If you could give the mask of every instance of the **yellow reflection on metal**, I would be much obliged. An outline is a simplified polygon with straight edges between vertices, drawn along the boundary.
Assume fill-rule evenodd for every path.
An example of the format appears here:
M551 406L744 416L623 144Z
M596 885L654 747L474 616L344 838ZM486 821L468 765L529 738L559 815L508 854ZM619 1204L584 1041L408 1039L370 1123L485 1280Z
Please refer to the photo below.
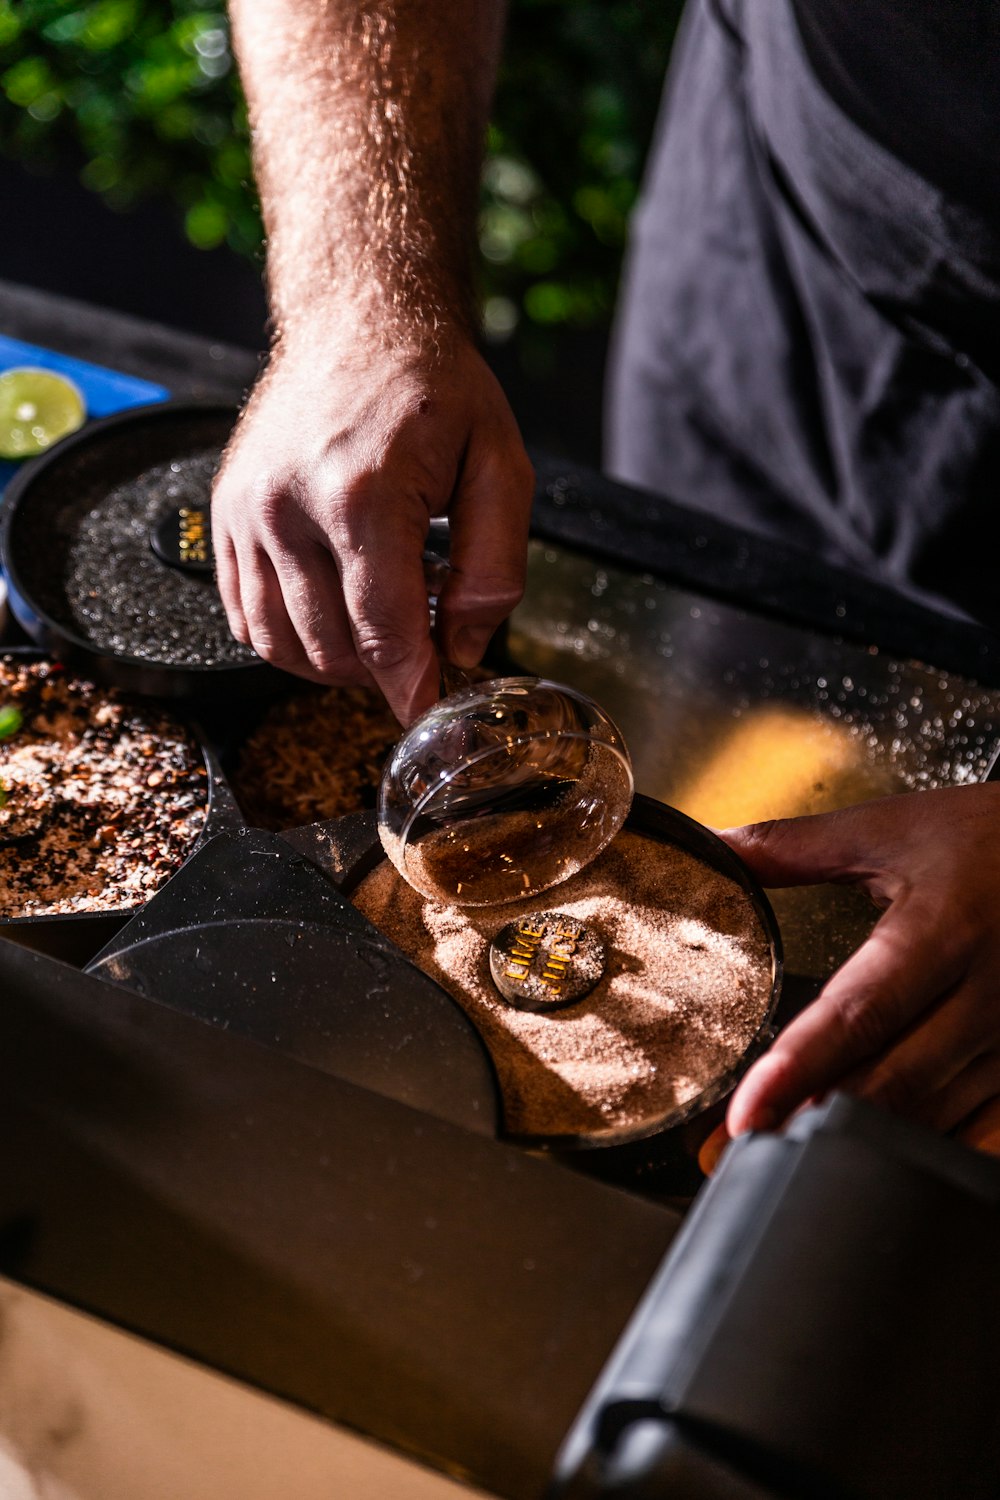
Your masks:
M822 812L888 794L897 788L889 766L873 762L862 738L848 728L793 705L771 703L750 709L741 718L719 726L713 740L703 743L698 765L689 764L674 784L674 804L691 817L718 829L748 822Z

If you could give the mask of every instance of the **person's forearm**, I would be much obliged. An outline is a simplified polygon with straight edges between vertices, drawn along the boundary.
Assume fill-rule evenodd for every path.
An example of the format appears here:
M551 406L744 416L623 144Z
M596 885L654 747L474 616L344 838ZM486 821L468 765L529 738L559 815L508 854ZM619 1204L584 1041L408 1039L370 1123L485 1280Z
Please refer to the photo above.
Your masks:
M229 0L235 46L250 112L256 173L268 240L267 263L272 311L279 339L294 341L317 329L323 334L432 347L454 331L474 332L473 262L481 153L503 23L504 0Z
M436 701L441 671L435 646L460 667L473 667L522 593L534 478L512 412L477 346L473 272L481 153L501 36L504 0L230 0L235 44L250 108L256 169L268 240L268 275L277 342L229 443L213 490L212 516L218 583L233 633L273 665L318 682L378 685L403 724ZM423 553L429 517L446 514L451 522L451 569L438 602L435 643L431 641Z

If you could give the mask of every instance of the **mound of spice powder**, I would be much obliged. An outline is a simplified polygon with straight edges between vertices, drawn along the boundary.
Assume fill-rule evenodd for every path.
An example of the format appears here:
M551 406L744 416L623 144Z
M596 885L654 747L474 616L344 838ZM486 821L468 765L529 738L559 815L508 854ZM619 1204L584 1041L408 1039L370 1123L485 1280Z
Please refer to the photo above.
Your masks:
M158 709L139 705L69 674L53 662L28 662L0 657L0 703L16 709L20 727L0 743L0 780L6 793L0 812L0 920L78 912L107 912L140 905L179 867L203 831L208 801L207 773L199 747L183 727Z
M497 1068L507 1132L526 1137L585 1137L598 1141L650 1133L678 1119L737 1066L769 1015L773 964L767 934L751 900L737 883L673 844L625 830L588 867L540 897L493 907L465 908L434 903L409 887L387 860L361 882L351 898L364 915L456 999L479 1030ZM605 973L594 989L577 1003L542 1015L511 1008L497 991L490 974L489 944L503 926L544 906L556 908L596 932L606 949Z
M247 821L273 831L283 831L309 822L324 821L352 812L375 808L383 767L402 730L379 691L369 687L325 688L304 685L273 704L255 731L245 740L230 781ZM462 682L485 680L492 674L480 668L462 674ZM443 664L444 676L454 670Z
M65 538L65 576L60 581L57 571L42 574L38 582L38 598L51 614L103 651L179 667L210 667L251 664L257 660L255 653L232 636L213 575L188 572L165 564L154 554L149 537L156 525L183 506L208 511L212 482L220 460L219 451L213 450L156 465L112 488L72 523L72 533Z
M233 790L247 819L257 826L279 831L311 822L327 820L363 808L374 808L383 764L401 729L381 695L372 688L303 689L274 704L243 746L231 779Z

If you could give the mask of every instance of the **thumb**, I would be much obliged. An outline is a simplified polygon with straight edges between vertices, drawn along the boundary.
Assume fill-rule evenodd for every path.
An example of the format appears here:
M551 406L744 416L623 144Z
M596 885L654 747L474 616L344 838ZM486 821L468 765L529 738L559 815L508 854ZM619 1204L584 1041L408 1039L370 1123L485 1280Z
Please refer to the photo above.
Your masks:
M758 823L720 831L719 836L740 856L764 885L773 887L824 882L855 883L874 875L883 863L890 831L886 825L893 820L885 812L893 798L827 813Z
M523 592L534 474L515 430L513 443L496 444L470 443L458 487L449 509L451 532L450 570L443 586L438 608L438 636L447 659L466 669L477 665L493 633L518 603Z

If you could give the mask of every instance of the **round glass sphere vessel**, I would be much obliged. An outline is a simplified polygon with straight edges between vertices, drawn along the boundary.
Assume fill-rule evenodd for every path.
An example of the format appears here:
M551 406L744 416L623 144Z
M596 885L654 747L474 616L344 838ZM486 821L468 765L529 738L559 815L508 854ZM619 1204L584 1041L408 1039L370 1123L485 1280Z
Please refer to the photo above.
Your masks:
M596 702L566 685L533 677L509 677L467 686L445 697L413 724L397 744L383 772L378 799L379 834L387 855L406 881L424 895L447 905L484 906L523 900L569 878L592 861L619 831L629 812L633 791L631 764L622 733Z

